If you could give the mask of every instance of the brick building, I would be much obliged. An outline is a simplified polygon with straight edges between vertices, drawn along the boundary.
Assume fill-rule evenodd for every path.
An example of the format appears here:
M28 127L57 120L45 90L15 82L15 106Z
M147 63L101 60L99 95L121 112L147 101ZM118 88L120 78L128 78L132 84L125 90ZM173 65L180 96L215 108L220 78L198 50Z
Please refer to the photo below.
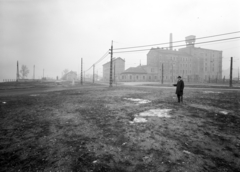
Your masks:
M125 71L121 74L120 81L137 81L138 76L142 76L141 80L150 81L161 81L163 75L163 80L169 82L175 82L180 74L185 81L194 82L205 82L203 81L222 79L222 51L213 50L201 48L197 48L194 46L195 42L195 36L191 35L191 36L186 37L186 47L178 50L173 50L172 48L171 35L170 38L170 48L152 48L147 54L147 65L135 67L137 69L130 68ZM143 74L141 68L147 73ZM147 76L147 78L143 79L143 76ZM146 79L150 77L150 80Z
M112 71L113 81L118 81L119 79L120 74L125 70L125 60L119 57L117 58L113 58ZM108 63L103 64L103 81L109 81L110 77L110 62L106 62Z

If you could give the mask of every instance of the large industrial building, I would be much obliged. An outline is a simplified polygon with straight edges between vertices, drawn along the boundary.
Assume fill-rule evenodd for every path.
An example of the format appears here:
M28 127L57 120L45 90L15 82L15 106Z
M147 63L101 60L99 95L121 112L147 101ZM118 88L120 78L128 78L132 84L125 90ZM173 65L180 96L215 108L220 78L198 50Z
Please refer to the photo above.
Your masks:
M222 51L213 50L195 47L195 42L196 38L192 35L185 38L186 47L178 50L173 50L172 45L172 35L170 35L170 44L169 48L151 48L147 55L147 65L144 66L132 67L121 73L119 81L154 81L161 81L161 80L169 82L175 82L176 78L180 75L185 81L192 82L202 82L212 80L217 80L222 79Z
M125 60L119 57L117 58L113 58L112 71L112 77L113 81L118 81L119 79L120 74L125 70ZM110 62L106 62L108 63L103 64L103 81L109 81L110 77Z

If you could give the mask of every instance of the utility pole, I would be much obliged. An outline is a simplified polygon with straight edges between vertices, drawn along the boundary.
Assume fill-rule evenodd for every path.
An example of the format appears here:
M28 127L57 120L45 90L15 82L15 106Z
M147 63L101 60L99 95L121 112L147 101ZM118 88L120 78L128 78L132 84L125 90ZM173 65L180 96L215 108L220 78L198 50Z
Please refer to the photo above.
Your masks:
M83 75L82 77L83 69L83 59L81 57L81 85L83 85Z
M116 85L116 76L115 69L116 61L114 59L114 82Z
M44 78L44 68L43 70L43 80Z
M18 83L19 77L19 69L18 60L17 63L17 69L16 80Z
M110 67L110 87L112 87L112 68L113 60L112 62L113 58L113 42L112 40L111 48L110 52L111 51Z
M93 65L93 82L94 84L95 76L95 70L94 72L95 68L95 65Z
M232 87L232 67L233 57L231 57L230 68L230 84L229 82L230 85L228 86Z
M163 85L164 75L164 66L162 62L162 83Z

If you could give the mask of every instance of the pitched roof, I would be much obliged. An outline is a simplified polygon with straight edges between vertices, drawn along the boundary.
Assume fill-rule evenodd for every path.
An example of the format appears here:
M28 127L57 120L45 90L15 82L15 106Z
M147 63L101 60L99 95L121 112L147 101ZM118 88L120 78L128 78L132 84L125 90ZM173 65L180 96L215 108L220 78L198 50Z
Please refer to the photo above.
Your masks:
M147 74L147 73L142 66L137 66L139 67L131 67L126 70L120 74Z
M117 60L121 60L125 62L125 60L120 57L116 58L113 58L113 61ZM111 61L107 62L104 64L103 65L103 66L110 63L110 62Z

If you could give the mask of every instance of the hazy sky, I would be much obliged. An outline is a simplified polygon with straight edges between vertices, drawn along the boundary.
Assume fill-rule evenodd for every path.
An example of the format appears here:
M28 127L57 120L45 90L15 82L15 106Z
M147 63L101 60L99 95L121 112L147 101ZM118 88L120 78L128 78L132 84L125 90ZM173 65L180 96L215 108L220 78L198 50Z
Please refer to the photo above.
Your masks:
M30 70L28 78L32 78L33 66L36 65L36 77L38 78L42 76L43 67L45 70L45 76L52 77L61 76L61 72L65 69L67 69L79 72L81 58L83 58L85 70L98 60L110 48L112 39L114 42L114 48L161 43L169 41L169 34L173 33L173 41L184 40L187 35L196 35L197 38L207 36L231 32L240 31L240 0L133 0L0 0L0 82L3 79L15 79L16 75L16 61L18 60L20 65L25 64ZM213 49L223 51L223 69L229 68L229 59L231 56L235 58L234 68L239 67L240 61L236 59L240 57L240 39L228 41L208 44L196 45L198 47ZM141 59L141 64L146 64L146 55L148 51L143 52L116 54L113 57L123 57L126 61L126 67L139 65ZM109 56L96 66L96 70L100 75L102 72L102 64L109 60ZM211 38L203 41L233 37L240 37L240 33L226 36Z

